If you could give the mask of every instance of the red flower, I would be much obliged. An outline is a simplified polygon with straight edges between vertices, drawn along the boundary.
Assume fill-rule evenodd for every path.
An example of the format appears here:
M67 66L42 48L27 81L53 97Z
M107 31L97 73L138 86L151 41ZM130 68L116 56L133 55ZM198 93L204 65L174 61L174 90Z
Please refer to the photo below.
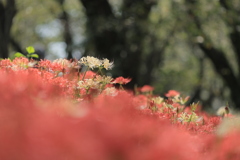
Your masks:
M38 68L39 67L42 69L49 69L51 65L51 61L49 60L40 60L38 64Z
M0 61L0 66L3 67L8 67L12 66L12 63L10 59L4 59Z
M123 78L122 76L117 78L113 81L112 82L112 83L125 84L129 83L131 80L131 78Z
M169 90L168 93L165 94L166 97L174 97L180 95L180 93L174 90Z
M151 86L149 85L145 85L139 89L141 90L139 91L144 92L150 92L154 90L155 89Z
M146 109L147 107L147 102L148 104L147 99L148 98L144 95L138 95L133 98L135 99L133 99L135 104L141 109Z
M94 78L97 74L95 72L91 71L87 71L85 76L84 79L90 79ZM82 79L82 76L84 75L82 75L80 79Z

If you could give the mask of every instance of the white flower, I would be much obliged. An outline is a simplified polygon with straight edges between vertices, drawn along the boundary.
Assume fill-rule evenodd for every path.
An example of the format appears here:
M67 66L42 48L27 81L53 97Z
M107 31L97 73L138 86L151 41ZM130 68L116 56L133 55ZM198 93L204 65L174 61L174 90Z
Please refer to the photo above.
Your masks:
M102 60L103 66L106 70L112 69L113 65L113 62L109 62L109 60L108 59L104 59Z
M83 64L87 66L92 69L102 67L106 69L107 70L112 69L113 65L113 62L111 62L107 59L100 60L100 59L90 56L86 56L88 57L82 57L78 63Z
M164 101L164 98L163 98L159 96L157 97L155 97L151 99L155 102L153 103L160 104Z
M79 62L81 64L83 64L87 66L92 69L95 68L97 68L101 66L102 64L101 60L100 60L96 58L91 56L86 56L88 57L82 57Z
M108 84L112 82L111 81L114 79L112 77L108 76L103 76L97 75L99 76L96 76L95 80L100 83Z

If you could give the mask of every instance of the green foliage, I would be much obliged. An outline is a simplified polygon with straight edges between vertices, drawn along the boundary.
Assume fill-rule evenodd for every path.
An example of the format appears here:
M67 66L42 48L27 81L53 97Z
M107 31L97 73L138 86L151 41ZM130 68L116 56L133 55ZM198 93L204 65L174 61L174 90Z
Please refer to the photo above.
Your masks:
M17 52L14 54L14 58L21 57L26 57L30 59L33 58L39 58L39 57L36 53L35 55L35 50L33 46L28 46L27 48L26 46L27 55L25 55L19 52Z
M17 52L14 54L14 58L21 57L26 57L26 56L19 52Z
M27 54L30 55L31 58L38 58L40 57L36 54Z
M35 50L33 46L28 46L29 47L26 47L27 52L29 53L27 54L31 54L35 53Z

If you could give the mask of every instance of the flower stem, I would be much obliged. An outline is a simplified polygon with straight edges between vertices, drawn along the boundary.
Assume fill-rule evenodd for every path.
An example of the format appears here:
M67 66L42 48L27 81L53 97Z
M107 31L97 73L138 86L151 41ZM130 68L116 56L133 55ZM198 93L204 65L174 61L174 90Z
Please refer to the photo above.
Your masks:
M88 69L86 69L82 78L82 80L84 80L87 70L88 72L89 67L86 68Z

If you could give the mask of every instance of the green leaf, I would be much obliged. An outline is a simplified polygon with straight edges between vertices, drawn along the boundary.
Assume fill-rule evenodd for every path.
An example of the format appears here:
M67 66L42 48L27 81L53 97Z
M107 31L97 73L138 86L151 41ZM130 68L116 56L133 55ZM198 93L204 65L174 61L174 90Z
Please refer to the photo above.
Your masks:
M32 54L28 57L37 58L39 58L39 55L37 54Z
M30 46L26 48L26 49L29 55L30 54L35 53L35 50L33 46Z
M16 52L14 55L14 57L26 57L26 56L19 52Z

